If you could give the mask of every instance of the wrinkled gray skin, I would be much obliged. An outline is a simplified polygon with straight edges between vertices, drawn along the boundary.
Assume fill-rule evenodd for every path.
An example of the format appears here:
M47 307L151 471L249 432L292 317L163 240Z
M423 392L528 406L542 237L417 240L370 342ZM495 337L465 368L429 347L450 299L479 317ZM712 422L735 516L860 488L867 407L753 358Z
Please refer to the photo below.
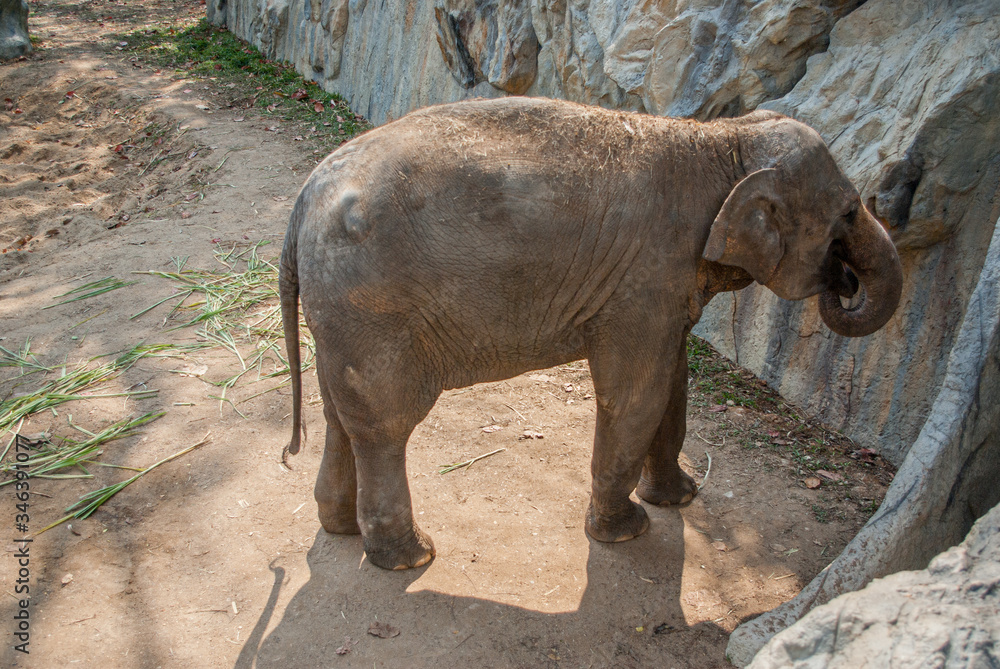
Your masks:
M353 140L328 157L307 180L294 207L282 255L280 290L293 387L293 454L299 449L301 391L298 342L297 297L316 341L318 372L327 425L326 446L315 491L321 523L329 533L362 533L368 558L379 567L395 569L422 566L434 556L433 544L414 521L405 469L405 442L443 390L497 380L583 358L589 361L597 396L592 495L584 526L592 538L608 542L631 539L648 528L647 512L628 498L632 490L652 505L685 503L698 489L676 462L684 439L687 377L686 337L712 295L758 281L788 300L823 293L821 316L838 333L856 337L878 330L897 308L902 276L895 248L813 130L769 111L706 124L592 108L565 102L511 98L428 107ZM839 296L852 296L860 279L864 297L855 309L844 309Z

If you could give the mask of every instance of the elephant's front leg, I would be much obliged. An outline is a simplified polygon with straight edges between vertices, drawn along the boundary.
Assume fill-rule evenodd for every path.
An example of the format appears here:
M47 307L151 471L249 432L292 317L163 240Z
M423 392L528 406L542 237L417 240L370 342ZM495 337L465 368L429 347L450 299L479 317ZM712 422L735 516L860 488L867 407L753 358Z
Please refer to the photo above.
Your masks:
M637 495L646 502L656 505L682 504L691 500L699 491L694 480L679 467L678 459L686 433L686 418L688 371L686 344L676 356L674 369L670 377L669 395L666 407L650 446L636 491Z
M592 462L592 495L585 522L586 531L594 539L605 542L625 541L641 534L648 528L649 521L645 510L629 498L639 481L644 462L663 415L667 399L667 389L674 386L671 379L665 385L663 375L674 372L673 364L664 368L655 362L662 359L662 348L649 346L638 333L634 335L618 332L606 339L590 360L598 402L594 451Z

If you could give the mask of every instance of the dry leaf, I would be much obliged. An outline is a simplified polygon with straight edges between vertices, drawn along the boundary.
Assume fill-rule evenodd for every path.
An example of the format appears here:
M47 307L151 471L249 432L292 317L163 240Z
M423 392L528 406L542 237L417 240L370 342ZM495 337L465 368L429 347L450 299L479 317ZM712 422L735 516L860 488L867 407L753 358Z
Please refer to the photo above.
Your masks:
M300 100L308 97L308 93L303 89L297 89L290 97L294 100Z
M319 101L315 101L314 104L314 111L318 113L322 112L324 109L323 103Z
M193 377L199 377L207 373L208 369L207 365L201 364L191 364L188 363L181 365L175 370L170 370L182 376Z
M368 634L381 638L392 638L397 636L401 633L399 629L391 625L377 621L372 623L368 630Z
M343 645L336 649L335 653L339 655L345 655L351 652L352 647L358 642L347 636Z
M803 480L803 484L809 489L816 489L820 487L822 483L820 479L816 477L809 477Z
M709 407L708 411L714 413L719 413L724 412L728 410L728 406L721 404L717 404Z
M61 582L62 585L65 586L72 582L74 578L72 573L67 573L62 577Z
M545 437L541 432L534 430L529 429L524 431L522 435L519 438L519 440L532 439L542 439Z
M873 449L863 448L851 453L849 457L865 462L874 462L877 457L877 454Z
M771 549L775 552L779 552L779 553L783 552L787 550L785 546L781 544L777 543L775 543L771 545Z
M720 541L716 541L712 543L712 547L721 552L725 552L729 549L724 542Z
M482 428L481 428L484 433L490 433L498 431L502 429L502 426L494 424L488 425Z
M815 473L819 476L828 480L833 481L841 481L845 478L841 474L832 472L825 470L819 469Z

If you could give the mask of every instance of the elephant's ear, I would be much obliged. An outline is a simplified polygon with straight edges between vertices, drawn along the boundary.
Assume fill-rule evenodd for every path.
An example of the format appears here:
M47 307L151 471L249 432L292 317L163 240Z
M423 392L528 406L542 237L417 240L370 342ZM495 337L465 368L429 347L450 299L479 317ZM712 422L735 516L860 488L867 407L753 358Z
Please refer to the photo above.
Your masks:
M777 169L762 169L747 176L736 185L725 201L711 228L710 234L702 256L707 260L744 269L759 283L764 284L771 278L783 254L783 247L775 214L779 206L778 173Z

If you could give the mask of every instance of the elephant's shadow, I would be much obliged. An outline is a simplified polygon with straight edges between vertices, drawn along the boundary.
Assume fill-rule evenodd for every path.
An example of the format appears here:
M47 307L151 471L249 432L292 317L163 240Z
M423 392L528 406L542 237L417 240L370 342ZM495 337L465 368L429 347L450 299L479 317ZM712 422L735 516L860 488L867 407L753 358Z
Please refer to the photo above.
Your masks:
M702 667L729 666L723 656L727 633L709 622L687 627L679 600L684 563L683 522L679 509L647 507L652 521L649 532L634 540L616 545L590 541L585 573L563 575L559 580L567 589L584 584L576 611L545 613L509 604L510 596L485 597L458 596L420 588L419 580L425 569L388 572L358 561L363 552L360 537L332 536L320 530L307 556L310 577L289 602L276 626L267 634L285 576L284 568L272 564L275 580L270 598L235 663L238 669L284 667L437 667L446 662L454 667ZM378 621L399 629L399 636L383 639L368 634L369 626ZM533 577L534 567L525 573L521 588ZM476 592L471 578L469 592Z

